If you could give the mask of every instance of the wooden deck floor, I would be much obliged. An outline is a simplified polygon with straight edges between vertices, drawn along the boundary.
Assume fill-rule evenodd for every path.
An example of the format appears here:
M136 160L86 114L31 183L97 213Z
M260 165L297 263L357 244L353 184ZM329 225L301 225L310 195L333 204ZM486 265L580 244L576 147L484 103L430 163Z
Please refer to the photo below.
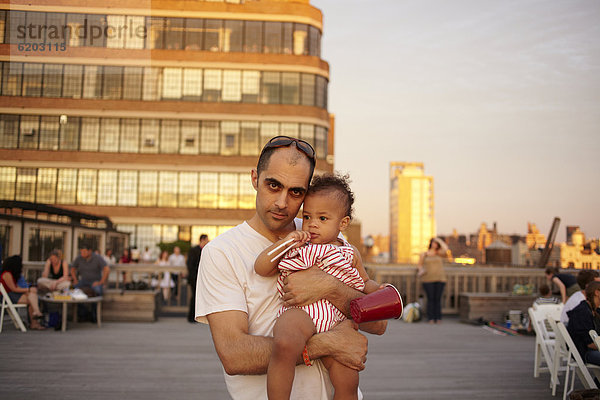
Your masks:
M183 318L164 317L154 323L106 323L100 328L90 323L70 324L68 332L45 331L17 332L9 321L0 335L0 399L75 399L79 400L110 399L228 399L220 364L214 351L208 327L200 324L191 325ZM367 369L361 373L361 388L366 399L551 399L547 374L533 379L534 337L504 337L493 334L479 327L459 323L457 319L447 318L441 326L433 326L422 322L411 324L392 320L384 337L370 336Z

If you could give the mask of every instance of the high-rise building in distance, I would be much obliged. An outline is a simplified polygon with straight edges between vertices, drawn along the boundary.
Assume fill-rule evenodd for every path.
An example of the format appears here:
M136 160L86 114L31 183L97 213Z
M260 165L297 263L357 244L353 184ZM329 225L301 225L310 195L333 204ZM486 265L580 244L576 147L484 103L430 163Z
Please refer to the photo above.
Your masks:
M109 217L120 231L131 232L131 244L140 248L179 239L196 241L201 232L212 237L252 216L255 194L249 174L264 143L275 135L295 136L310 142L317 151L317 172L333 172L333 137L327 105L329 66L321 57L322 13L307 0L223 1L131 0L15 0L0 6L0 199L49 204L81 212ZM43 228L49 232L59 229L49 224Z
M430 239L436 235L434 211L433 177L425 176L423 163L415 162L390 162L390 262L395 263L418 263L420 254L426 250Z

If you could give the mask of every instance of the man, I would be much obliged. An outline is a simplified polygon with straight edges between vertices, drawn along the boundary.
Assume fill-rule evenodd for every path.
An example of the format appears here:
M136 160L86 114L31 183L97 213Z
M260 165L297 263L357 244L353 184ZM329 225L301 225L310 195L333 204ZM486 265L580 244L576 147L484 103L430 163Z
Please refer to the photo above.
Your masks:
M110 270L104 259L93 252L89 245L84 244L80 248L80 255L71 263L71 273L73 286L76 288L90 287L94 291L96 295L101 296L103 293L103 289L107 281Z
M188 277L188 283L190 286L190 290L191 296L188 315L188 322L195 323L195 310L196 288L196 284L199 264L201 256L202 248L209 242L207 234L201 234L199 238L199 244L191 249L188 255L187 263Z
M256 192L256 212L252 218L212 240L203 250L198 274L196 308L196 321L209 323L214 344L224 368L227 387L232 399L266 399L266 372L270 357L272 344L272 330L281 302L276 289L277 276L262 277L254 273L254 261L257 255L279 238L300 227L301 221L295 218L302 203L314 170L315 162L314 151L308 143L297 139L279 136L270 140L262 150L257 167L251 171L252 184ZM367 340L355 330L351 321L346 320L329 331L315 335L309 340L305 353L307 365L313 360L313 367L299 365L296 370L291 399L331 399L333 394L327 372L318 358L330 355L341 363L357 370L363 370L366 359ZM290 275L286 281L284 301L287 306L296 306L310 303L325 297L348 316L349 300L363 295L316 267ZM360 329L378 328L381 334L386 322L380 322Z
M600 280L600 273L596 270L581 270L576 277L578 285L583 289L571 295L564 305L561 312L560 321L568 327L569 317L567 313L572 310L579 305L581 301L585 300L585 289L587 285L591 282Z

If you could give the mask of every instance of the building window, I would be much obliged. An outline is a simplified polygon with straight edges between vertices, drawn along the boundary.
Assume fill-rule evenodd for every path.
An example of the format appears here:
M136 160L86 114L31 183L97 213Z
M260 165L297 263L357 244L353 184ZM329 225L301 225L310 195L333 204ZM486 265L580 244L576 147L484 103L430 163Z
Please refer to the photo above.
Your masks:
M230 209L237 208L238 192L238 174L230 173L221 173L219 177L219 197L218 208L225 209Z
M99 118L81 118L81 140L80 149L84 151L98 151L99 137Z
M23 63L4 62L3 65L2 93L5 96L17 96L21 94L22 87L23 71Z
M259 147L262 148L272 137L280 135L279 130L279 124L274 122L263 122L261 124L260 139L260 143Z
M240 155L247 156L253 156L258 155L259 147L259 122L241 122L241 134Z
M137 171L119 171L118 192L118 206L137 206L137 198L138 186L137 182L138 175Z
M165 47L166 49L175 50L181 50L183 47L184 19L180 18L166 18L166 26Z
M208 51L217 52L222 50L221 41L223 20L215 20L209 19L205 20L204 39L204 45L203 50Z
M77 176L77 169L64 169L62 168L58 170L57 198L57 204L74 204L76 198Z
M223 92L222 101L228 101L237 102L241 101L241 70L225 70L223 73Z
M283 54L293 54L293 23L289 22L285 22L283 25L282 51Z
M298 137L298 133L299 125L296 123L282 123L280 127L280 134L283 135L293 137Z
M98 194L97 203L98 205L113 206L117 204L117 170L98 170Z
M87 169L81 169L78 171L77 190L77 204L91 205L95 205L96 201L97 193L97 170Z
M309 143L314 147L312 148L316 148L314 131L315 129L314 125L305 124L301 124L300 127L300 133L299 137L303 140ZM325 158L326 154L327 153L322 153L324 154L317 154L318 159L319 158Z
M152 17L147 19L147 26L149 26L149 31L146 39L147 43L146 47L149 49L164 49L165 29L165 18L157 17Z
M143 49L144 47L145 36L147 35L145 24L145 18L142 16L127 16L127 25L129 28L129 32L133 32L125 36L125 47L129 49Z
M84 67L83 92L83 98L95 99L100 98L101 92L101 83L102 79L101 68L103 67L95 66L88 66L90 65Z
M225 23L224 36L223 51L228 52L241 52L243 47L243 21L227 20Z
M48 150L58 150L59 121L57 117L53 116L42 116L40 124L40 140L39 149Z
M265 22L265 36L264 53L281 53L282 51L281 45L282 33L282 22Z
M64 252L65 236L65 232L60 230L37 228L31 228L29 238L28 261L44 261L49 257L51 250L58 249Z
M122 98L123 78L123 67L105 66L103 69L103 91L102 89L103 99L118 100Z
M7 225L0 225L0 257L4 260L9 256L10 246L11 240L10 242L11 234L11 226Z
M218 174L210 172L200 172L199 175L199 192L198 207L203 208L209 208L213 209L217 208L218 190L219 189L218 182Z
M203 25L204 20L200 19L186 19L185 40L185 50L202 50Z
M6 26L5 43L15 44L24 42L26 38L18 32L18 26L27 26L26 19L26 12L18 11L9 11Z
M79 32L83 29L82 27L87 23L85 14L67 14L67 20L66 24L69 30L69 36L68 41L66 41L68 47L79 47L84 45L85 41L85 37L82 35L78 35L77 32Z
M310 26L309 27L309 55L319 57L320 55L320 48L321 36L320 32L316 27Z
M107 23L105 15L87 14L86 18L88 26L94 26L100 28L102 32L107 31ZM106 47L106 40L108 35L92 35L91 34L86 36L85 42L85 46L96 47Z
M15 200L16 169L15 167L0 167L0 199L9 200Z
M204 86L203 101L210 102L217 102L221 100L222 76L222 70L205 69L204 74Z
M22 116L20 124L20 138L19 147L26 149L38 149L39 131L39 116Z
M18 148L19 124L19 117L16 115L0 115L0 146L4 148Z
M156 206L157 195L158 191L158 173L155 171L140 171L139 176L139 184L138 191L139 189L138 202L138 206Z
M256 103L258 102L260 87L260 71L242 71L242 102L247 103Z
M35 200L36 168L17 168L16 181L16 195L15 200L19 201L34 202Z
M158 100L160 99L160 69L156 68L149 68L144 68L143 85L143 90L142 99L147 101Z
M159 137L159 120L142 119L141 136L141 146L140 153L158 153L158 149L159 145L158 141Z
M179 175L178 205L178 207L184 207L193 208L197 207L198 193L198 173L194 172L180 172Z
M142 91L143 71L142 67L125 67L123 74L123 99L128 100L140 100Z
M307 38L307 26L304 24L294 24L293 41L293 53L296 55L308 55Z
M242 209L253 209L256 207L255 198L256 193L250 179L247 174L241 174L239 177L239 202L238 207Z
M180 154L198 154L199 144L199 136L200 130L198 121L181 121L181 133Z
M160 153L178 153L179 137L179 131L180 129L178 120L163 120L162 125L160 143Z
M64 65L63 80L62 97L67 98L71 98L78 99L82 97L82 86L83 70L83 66L79 65Z
M261 91L262 97L262 103L267 104L279 104L280 102L281 85L280 80L280 72L263 72L262 81L262 87Z
M263 23L259 21L245 21L245 36L244 51L249 52L256 53L261 52L262 46L262 29Z
M163 81L162 95L163 99L180 99L182 96L182 68L164 68L163 73Z
M43 64L39 64L25 63L23 70L23 82L22 95L25 96L40 97L42 88L42 76Z
M57 172L57 168L39 168L37 171L36 194L36 203L53 204L56 202Z
M221 148L220 155L234 155L239 154L239 138L240 126L239 122L233 121L223 121L221 124Z
M59 145L61 150L79 150L79 135L81 127L80 126L80 117L68 117L66 122L60 124L60 143Z
M119 119L105 118L101 118L100 139L100 152L119 152Z
M178 179L177 172L173 172L161 171L159 174L159 188L158 207L177 207L177 199Z
M120 143L120 152L136 153L139 151L140 129L140 119L123 119L122 121Z
M327 131L324 127L318 126L315 129L315 145L314 147L317 154L321 154L321 158L322 156L327 154Z
M281 74L282 88L282 104L299 104L299 94L300 74L298 73L285 72Z
M62 82L63 76L63 65L49 64L45 64L44 70L43 83L43 97L61 97Z
M322 108L327 108L327 81L324 77L316 76L316 106Z
M301 105L311 106L315 106L315 75L309 74L301 74Z
M182 91L183 95L183 100L190 101L200 101L202 97L202 69L192 68L187 68L183 70L183 87Z
M203 154L219 154L219 129L218 122L212 121L203 121L202 126L200 148L200 152Z
M121 29L126 25L126 17L123 15L109 15L106 17L107 23L107 30L105 31L106 37L106 48L116 48L121 49L125 47L125 40L126 34L123 34Z

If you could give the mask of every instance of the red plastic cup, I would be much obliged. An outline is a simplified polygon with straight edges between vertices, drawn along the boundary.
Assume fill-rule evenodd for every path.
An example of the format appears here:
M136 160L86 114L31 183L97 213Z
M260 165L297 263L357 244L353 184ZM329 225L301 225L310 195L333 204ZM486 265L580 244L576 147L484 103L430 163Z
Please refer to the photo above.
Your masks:
M350 308L352 319L357 323L367 322L394 318L396 319L401 317L403 312L403 303L400 295L397 289L392 284L387 284L385 288L376 291L363 297L355 299L350 302Z

